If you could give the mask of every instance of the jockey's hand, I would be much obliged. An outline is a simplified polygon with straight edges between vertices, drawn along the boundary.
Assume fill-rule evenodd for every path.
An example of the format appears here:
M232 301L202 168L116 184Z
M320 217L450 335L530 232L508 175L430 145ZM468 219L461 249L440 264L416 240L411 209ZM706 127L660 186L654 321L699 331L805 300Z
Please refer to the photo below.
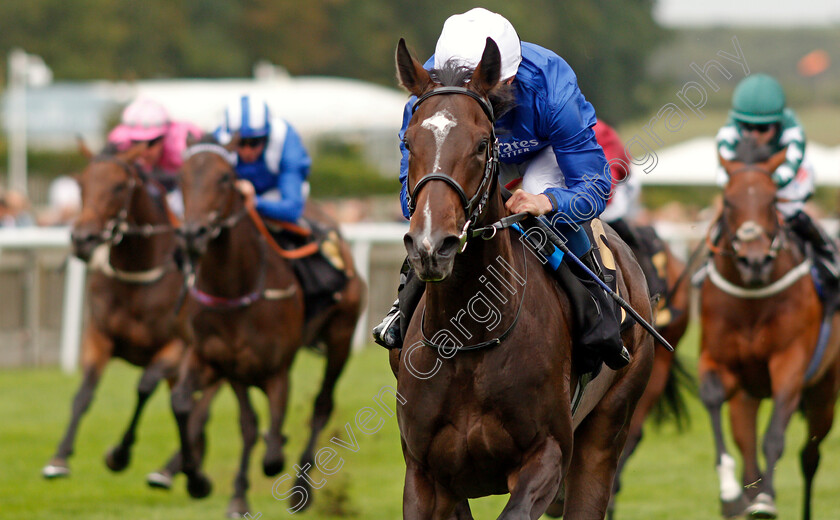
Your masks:
M243 195L246 206L250 207L254 207L256 204L256 196L255 189L252 183L245 179L238 179L236 182L236 187L239 192Z
M547 196L543 194L530 194L518 188L508 200L505 205L508 210L513 214L525 212L535 216L543 215L552 211L553 207Z

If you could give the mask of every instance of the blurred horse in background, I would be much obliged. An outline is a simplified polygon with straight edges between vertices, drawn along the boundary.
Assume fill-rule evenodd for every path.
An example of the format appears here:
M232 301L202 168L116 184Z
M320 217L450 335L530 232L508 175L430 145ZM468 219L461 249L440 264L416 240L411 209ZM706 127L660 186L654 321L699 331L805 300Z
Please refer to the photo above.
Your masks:
M303 473L314 465L314 452L318 436L332 414L335 385L348 359L353 334L362 306L364 283L355 273L348 245L342 239L338 243L339 253L347 270L347 282L327 306L313 316L307 316L303 289L291 262L314 252L310 243L294 250L283 250L266 229L266 224L235 187L237 177L230 158L235 141L227 148L213 143L193 144L183 167L182 188L185 204L185 219L182 231L186 242L190 264L196 263L191 282L190 316L196 336L195 346L189 349L180 370L179 381L172 394L172 406L178 418L185 472L191 496L198 498L208 495L212 486L194 456L188 433L188 421L194 405L193 393L222 379L228 380L239 403L243 450L231 500L227 512L230 517L239 517L249 512L246 497L249 458L257 438L257 418L250 401L247 388L254 386L261 389L268 398L270 418L262 469L268 477L281 473L285 463L282 428L287 409L290 367L300 347L325 345L326 367L320 391L316 398L310 426L310 436L299 463ZM293 507L297 512L311 504L311 485L303 476L298 478L293 491L298 497Z
M797 408L803 413L808 425L808 434L801 455L801 466L805 481L803 519L810 520L812 483L820 459L819 446L832 426L836 399L840 390L840 314L825 311L812 279L810 260L795 245L793 234L776 210L777 188L770 175L785 158L783 150L765 161L752 164L721 161L730 177L723 195L723 208L716 240L708 241L713 255L707 265L707 277L701 289L701 344L699 366L700 396L710 415L714 434L722 513L726 518L747 514L752 518L776 518L774 474L784 448L786 427ZM735 460L727 453L721 420L721 408L728 400L733 436L743 456L743 476L740 484L735 475ZM761 472L757 459L756 426L758 408L763 398L773 398L773 410L763 443L766 468Z
M82 209L71 233L73 252L77 257L88 262L90 271L88 286L89 320L83 335L82 354L83 381L73 401L70 424L54 455L42 472L46 478L69 476L68 459L72 453L77 429L81 418L90 405L96 387L108 361L116 356L144 370L137 387L137 405L120 443L106 454L105 463L113 471L121 471L128 466L136 429L144 405L163 378L173 385L177 376L177 368L191 337L185 310L178 310L183 297L184 277L177 263L177 220L167 206L163 189L139 171L133 162L145 145L139 145L121 153L109 150L95 157L81 144L83 153L92 160L78 177L82 196ZM179 470L180 458L175 456L164 470L150 476L150 485L168 487L167 476Z
M683 388L693 389L697 386L693 377L684 366L675 353L662 348L656 348L653 367L649 381L631 419L627 440L617 469L608 518L614 518L615 497L621 489L620 480L621 474L628 460L642 440L644 422L653 411L657 424L669 418L676 420L679 429L688 419L688 413L682 393ZM673 254L667 243L662 242L662 251L654 256L653 263L666 281L667 293L660 298L657 307L655 326L669 343L676 349L688 326L691 289L688 265Z

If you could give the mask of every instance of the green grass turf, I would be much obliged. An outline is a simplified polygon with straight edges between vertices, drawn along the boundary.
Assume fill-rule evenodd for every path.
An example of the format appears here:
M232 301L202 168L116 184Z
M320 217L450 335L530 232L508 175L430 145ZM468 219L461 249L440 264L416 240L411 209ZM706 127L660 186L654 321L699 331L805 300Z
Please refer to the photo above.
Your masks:
M133 388L140 371L121 362L114 362L108 368L93 403L80 428L70 478L47 482L38 473L52 454L67 423L70 402L81 377L63 375L56 368L0 371L0 519L75 519L106 520L223 518L230 495L241 444L232 392L226 387L214 404L208 431L209 444L206 468L215 485L213 494L205 500L193 500L186 494L184 476L179 476L171 492L149 490L144 483L145 474L161 465L176 446L176 431L168 406L168 393L161 387L151 400L141 423L131 466L122 474L112 475L101 462L104 452L118 440L135 401ZM383 428L373 435L361 434L352 422L358 409L371 405L381 386L394 384L383 349L371 347L352 358L338 387L336 412L321 440L322 447L333 434L346 439L345 424L349 422L356 433L359 450L355 453L337 448L345 464L316 491L312 509L294 516L284 512L288 505L271 497L272 480L261 474L262 441L255 448L250 471L252 514L262 513L264 520L284 518L335 519L342 518L399 519L404 470L395 418L389 418ZM645 439L624 473L624 488L617 502L621 520L654 520L659 519L704 520L718 518L717 479L713 464L713 445L707 417L696 397L689 397L691 423L688 430L679 434L672 425L648 426ZM288 473L300 453L312 404L321 375L322 359L306 351L299 356L293 371L293 394L284 432L291 438L286 448ZM797 455L805 436L804 421L797 415L788 429L788 446L777 470L777 501L781 518L800 518L802 486ZM814 519L840 519L840 426L835 428L823 445L823 457L815 484ZM476 519L496 518L507 498L492 497L471 502ZM692 372L696 368L697 330L693 327L679 350ZM253 397L263 431L268 421L265 397L254 390ZM766 424L770 406L762 407L762 424Z

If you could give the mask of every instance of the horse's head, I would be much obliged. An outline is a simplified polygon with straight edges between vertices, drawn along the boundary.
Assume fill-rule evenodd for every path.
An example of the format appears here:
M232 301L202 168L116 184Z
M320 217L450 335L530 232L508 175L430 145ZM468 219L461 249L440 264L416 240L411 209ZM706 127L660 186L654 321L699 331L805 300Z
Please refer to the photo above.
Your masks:
M93 158L85 147L85 155L91 157L89 164L77 178L81 188L82 207L71 233L74 254L87 262L96 247L105 242L119 243L131 209L136 187L140 184L139 173L133 163L142 149L138 146L121 153L113 153L109 150Z
M766 285L769 281L775 258L781 246L781 221L776 209L776 197L777 187L771 177L772 172L784 161L785 149L761 162L750 163L720 160L729 175L729 181L723 195L723 231L733 250L738 270L744 284L748 286L757 286Z
M236 188L237 175L232 165L232 152L227 148L213 142L205 142L190 147L182 169L181 185L184 199L184 215L181 233L185 240L188 253L194 260L204 254L210 241L219 235L223 229L235 223L243 208L243 197Z
M488 37L481 61L473 71L449 64L431 75L412 57L401 38L396 53L398 75L401 85L418 97L413 116L405 132L403 144L409 152L407 189L409 194L410 228L404 239L408 257L420 279L426 281L442 281L452 273L455 255L464 247L470 230L482 216L496 181L494 165L496 150L493 109L488 98L500 85L500 53L495 42Z

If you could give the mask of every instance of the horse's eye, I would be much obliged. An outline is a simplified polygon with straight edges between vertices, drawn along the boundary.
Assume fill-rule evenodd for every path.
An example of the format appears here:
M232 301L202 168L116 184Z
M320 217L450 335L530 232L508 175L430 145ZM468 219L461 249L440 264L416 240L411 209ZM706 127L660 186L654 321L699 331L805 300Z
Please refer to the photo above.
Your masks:
M402 143L404 147L407 151L410 151L409 141L407 139L403 139L402 142Z
M477 154L481 154L485 153L488 147L488 141L484 140L479 143L477 150Z
M219 182L219 184L226 184L230 182L232 177L230 173L225 173L220 177Z
M121 183L114 186L113 191L114 195L119 194L125 190L127 186L127 184L125 183Z

